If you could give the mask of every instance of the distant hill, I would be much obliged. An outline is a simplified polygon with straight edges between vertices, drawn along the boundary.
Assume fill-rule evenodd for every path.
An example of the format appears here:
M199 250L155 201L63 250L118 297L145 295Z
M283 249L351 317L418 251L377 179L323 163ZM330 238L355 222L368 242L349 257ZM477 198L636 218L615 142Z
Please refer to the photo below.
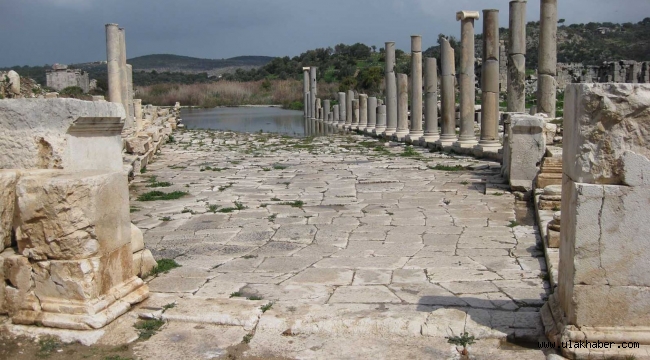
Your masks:
M194 73L207 72L209 75L219 69L228 68L260 67L265 65L271 61L274 57L258 56L242 56L226 59L205 59L183 56L167 54L154 54L137 57L127 60L127 63L131 64L134 70L150 71L155 70L159 72L169 71L174 72Z

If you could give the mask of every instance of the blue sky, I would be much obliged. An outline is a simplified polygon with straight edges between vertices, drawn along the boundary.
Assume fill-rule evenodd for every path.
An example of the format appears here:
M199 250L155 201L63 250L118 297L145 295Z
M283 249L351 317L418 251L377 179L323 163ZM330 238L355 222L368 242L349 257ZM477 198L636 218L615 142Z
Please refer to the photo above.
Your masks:
M385 41L396 41L398 49L409 50L411 34L422 35L424 48L435 45L438 33L443 33L458 36L460 27L455 20L455 11L499 8L501 27L508 27L508 0L330 0L326 1L298 0L0 0L0 66L72 63L106 60L104 23L118 23L126 29L128 58L155 53L168 53L207 58L225 58L242 55L293 56L310 49L359 42L381 47ZM650 15L650 0L559 0L559 18L566 18L567 24L589 22L637 22ZM539 20L539 0L528 0L528 21ZM480 20L476 25L479 32L482 25Z

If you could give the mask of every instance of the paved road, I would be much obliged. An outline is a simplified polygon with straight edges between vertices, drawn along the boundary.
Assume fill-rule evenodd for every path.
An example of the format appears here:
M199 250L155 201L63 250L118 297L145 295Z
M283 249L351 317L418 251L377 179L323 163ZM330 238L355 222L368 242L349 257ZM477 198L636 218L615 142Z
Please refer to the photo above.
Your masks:
M183 266L149 280L152 296L137 311L169 320L159 333L135 348L142 358L210 358L236 352L247 356L312 359L352 358L395 359L413 358L444 359L460 358L457 350L444 338L466 332L480 340L469 349L476 359L544 359L544 353L504 343L507 336L516 343L537 340L543 333L538 311L547 297L548 285L542 250L538 249L535 228L516 224L514 196L498 188L501 181L498 164L384 144L359 136L332 135L319 138L295 139L266 134L242 134L200 131L177 132L175 144L168 145L132 186L132 221L145 231L145 243L157 259L168 258ZM152 190L189 192L182 199L144 202L135 200L138 195ZM172 183L164 188L150 188L151 181ZM249 344L235 347L245 336Z

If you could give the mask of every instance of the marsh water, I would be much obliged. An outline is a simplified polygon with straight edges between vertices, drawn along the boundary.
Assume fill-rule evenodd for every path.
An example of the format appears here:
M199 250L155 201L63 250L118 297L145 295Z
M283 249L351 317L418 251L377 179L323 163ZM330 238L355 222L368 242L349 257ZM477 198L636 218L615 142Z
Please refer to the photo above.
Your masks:
M229 107L225 108L202 109L190 108L183 108L181 112L182 123L189 129L205 129L220 130L242 132L268 132L300 137L310 135L310 126L303 116L303 112L283 109L274 107Z

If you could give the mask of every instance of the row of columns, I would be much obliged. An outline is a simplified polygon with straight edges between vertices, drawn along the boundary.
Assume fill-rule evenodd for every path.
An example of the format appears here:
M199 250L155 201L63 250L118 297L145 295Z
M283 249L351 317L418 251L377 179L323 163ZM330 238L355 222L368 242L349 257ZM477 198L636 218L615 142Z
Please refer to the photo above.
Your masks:
M395 42L385 42L385 105L379 104L382 100L349 90L338 94L338 104L331 113L328 103L323 115L319 115L316 99L316 67L305 68L305 117L323 120L347 129L362 130L375 135L436 148L469 149L475 153L496 153L501 146L498 133L499 117L499 71L500 55L499 28L499 11L494 9L483 10L483 66L481 86L480 138L475 135L475 35L474 23L481 17L478 11L459 11L456 16L461 25L460 67L458 77L456 73L454 50L446 39L441 39L440 122L438 118L438 61L433 58L422 59L422 38L418 35L411 36L411 88L407 75L395 73ZM508 112L525 112L526 0L512 0L510 4L510 36L508 56ZM557 0L541 0L540 66L537 97L539 110L550 116L555 115L555 89ZM460 91L459 117L460 132L456 135L456 79ZM409 91L411 98L411 109L409 125ZM310 86L307 92L307 80Z

